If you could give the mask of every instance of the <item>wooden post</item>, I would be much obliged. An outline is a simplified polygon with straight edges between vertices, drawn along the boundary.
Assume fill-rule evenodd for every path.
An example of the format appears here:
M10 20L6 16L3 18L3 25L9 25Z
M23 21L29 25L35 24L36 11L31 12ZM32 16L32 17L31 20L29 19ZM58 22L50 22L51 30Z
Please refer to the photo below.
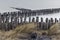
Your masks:
M49 21L47 17L45 21L46 21L46 26L45 26L47 30L48 28L48 23Z
M29 24L31 21L31 12L29 12L28 14L29 20Z
M35 18L32 18L32 22L35 22Z
M18 22L18 26L19 24L19 18L17 20Z
M15 17L14 22L16 23L14 23L16 27L18 24L18 20L17 22L18 17Z
M13 22L14 16L14 12L11 12L11 25L10 29L14 29L14 20Z
M39 17L36 17L36 22L39 22Z
M11 17L11 23L13 23L13 17Z
M1 15L2 19L3 24L4 22L4 15Z
M57 18L55 18L55 24L57 22Z
M24 19L24 23L26 23L26 16Z
M18 11L18 17L22 16L20 11Z
M6 24L5 30L8 31L9 30L8 26L9 27L8 25L9 21L9 17L6 17L6 19L5 26Z
M32 16L36 16L36 14L33 10L32 12Z
M48 30L50 28L51 24L51 20L49 20L48 25Z
M51 18L51 22L53 23L53 18Z
M6 23L9 23L9 17L6 17Z
M47 24L49 21L47 17L45 21L46 21Z
M31 16L29 16L29 24L31 21Z
M27 12L23 13L25 14L24 19L24 23L26 23Z
M53 24L53 18L51 18L51 27Z
M20 19L20 23L22 23L23 20L21 15Z
M41 16L41 29L43 29L43 18Z
M41 16L41 22L43 22L43 18Z
M58 20L57 21L58 23Z
M2 22L1 13L0 14L0 30L2 26L2 24L1 26Z
M39 29L39 17L36 17L37 29Z
M0 25L2 23L1 14L0 12Z

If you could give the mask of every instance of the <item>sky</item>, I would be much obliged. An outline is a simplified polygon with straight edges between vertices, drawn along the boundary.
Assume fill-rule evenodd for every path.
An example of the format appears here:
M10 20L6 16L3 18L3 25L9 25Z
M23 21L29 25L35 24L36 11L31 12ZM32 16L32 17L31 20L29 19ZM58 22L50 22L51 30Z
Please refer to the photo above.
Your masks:
M9 7L13 7L24 8L33 9L44 9L48 8L46 9L51 8L60 8L60 0L0 0L0 12L11 11L16 11L16 10Z
M12 7L25 8L34 10L38 9L40 9L38 10L43 9L56 8L60 8L60 0L0 0L0 11L1 13L6 12L17 11L17 10L10 8ZM60 18L60 13L56 13L58 14L48 15L49 16L45 15L45 17L55 17Z

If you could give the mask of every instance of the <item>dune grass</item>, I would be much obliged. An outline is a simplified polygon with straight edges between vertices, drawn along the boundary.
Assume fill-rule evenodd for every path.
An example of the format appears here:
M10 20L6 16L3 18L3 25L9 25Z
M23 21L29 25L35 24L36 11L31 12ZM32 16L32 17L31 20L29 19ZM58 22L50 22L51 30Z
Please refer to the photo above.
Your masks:
M51 27L48 32L49 32L50 35L55 34L57 35L58 33L60 36L60 23L57 23L52 26Z
M23 34L27 34L35 31L36 29L36 25L37 27L36 23L25 23L27 24L18 25L14 30L6 31L7 32L3 31L0 31L0 36L2 37L3 35L4 39L4 40L7 39L5 40L14 38L19 34L21 37Z
M10 40L14 39L19 36L20 37L28 37L29 33L33 32L37 32L36 33L41 35L44 31L45 32L50 35L51 33L52 35L52 33L57 31L57 27L56 29L57 26L60 27L60 25L58 24L53 25L50 29L46 30L37 30L37 23L32 23L34 22L30 23L26 23L19 25L14 29L9 31L0 31L0 36L2 39L3 40Z

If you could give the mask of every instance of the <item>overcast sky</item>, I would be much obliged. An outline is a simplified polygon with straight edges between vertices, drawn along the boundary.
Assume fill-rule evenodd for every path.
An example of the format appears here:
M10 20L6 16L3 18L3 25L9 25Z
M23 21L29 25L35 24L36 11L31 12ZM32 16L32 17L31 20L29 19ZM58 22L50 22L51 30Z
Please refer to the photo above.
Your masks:
M46 9L51 8L60 8L60 0L0 0L0 12L9 11L16 11L13 9L9 7L17 7L22 8L35 9L44 9L48 8Z
M44 9L48 8L46 9L53 8L60 8L60 0L0 0L0 12L11 11L16 11L16 10L9 7L13 7L24 8L33 9ZM57 18L60 17L60 14L54 14L54 16L52 15L52 16L50 14L51 18L53 16L53 17L57 17ZM59 16L57 16L57 15L58 15Z

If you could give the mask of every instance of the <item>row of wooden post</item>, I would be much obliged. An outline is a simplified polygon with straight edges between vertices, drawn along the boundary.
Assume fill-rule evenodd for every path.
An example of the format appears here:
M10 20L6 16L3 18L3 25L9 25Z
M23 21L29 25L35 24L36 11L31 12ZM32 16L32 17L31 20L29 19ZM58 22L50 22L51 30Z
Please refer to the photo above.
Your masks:
M26 21L27 17L29 17L28 21L29 19L29 23L32 22L34 22L38 23L40 25L36 26L41 29L49 29L50 26L53 25L53 24L58 22L60 21L56 19L58 18L55 18L55 22L54 22L53 18L50 19L46 18L45 23L42 17L41 17L40 21L41 20L39 23L39 17L36 17L36 22L34 17L33 19L32 17L32 21L31 20L31 13L30 15L27 13L26 15L26 12L24 16L23 15L21 15L25 13L16 12L10 12L12 13L8 12L6 12L2 14L0 12L0 29L3 30L8 30L16 28L16 26L23 23L28 23ZM26 16L28 14L30 16ZM20 17L20 21L19 23L19 19ZM8 21L11 20L11 22ZM33 12L32 14L34 15ZM23 20L24 17L24 21Z

